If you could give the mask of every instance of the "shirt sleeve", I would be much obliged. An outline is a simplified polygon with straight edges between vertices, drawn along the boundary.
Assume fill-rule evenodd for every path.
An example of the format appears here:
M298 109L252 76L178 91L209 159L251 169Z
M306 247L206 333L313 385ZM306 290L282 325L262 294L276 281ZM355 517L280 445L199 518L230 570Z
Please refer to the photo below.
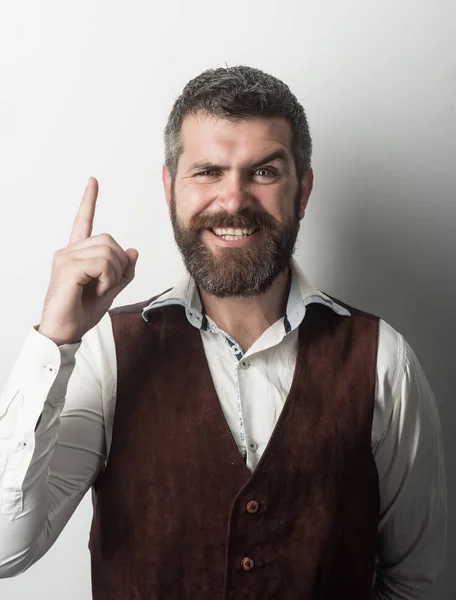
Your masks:
M115 382L115 351L110 317L107 313L96 327L87 333L79 344L58 346L34 329L29 334L0 398L0 579L16 575L27 569L50 548L94 481L100 468L105 465L106 451L104 428L104 405L112 401Z
M433 394L415 354L400 334L384 322L380 323L380 331L377 376L377 386L373 433L373 449L378 471L379 479L381 509L378 540L378 557L373 594L374 600L428 600L432 595L438 577L444 566L446 536L446 487L442 440L439 417Z

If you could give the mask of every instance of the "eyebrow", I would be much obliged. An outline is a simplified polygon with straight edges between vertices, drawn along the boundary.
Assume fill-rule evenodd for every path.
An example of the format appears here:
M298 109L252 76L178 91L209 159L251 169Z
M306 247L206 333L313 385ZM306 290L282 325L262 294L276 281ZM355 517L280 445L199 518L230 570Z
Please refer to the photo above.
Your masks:
M256 161L248 166L249 169L256 168L274 160L280 160L288 165L288 157L287 153L283 149L279 149ZM201 161L193 163L189 168L188 171L201 171L215 169L223 170L227 170L229 168L227 166L219 165L215 163L207 161Z

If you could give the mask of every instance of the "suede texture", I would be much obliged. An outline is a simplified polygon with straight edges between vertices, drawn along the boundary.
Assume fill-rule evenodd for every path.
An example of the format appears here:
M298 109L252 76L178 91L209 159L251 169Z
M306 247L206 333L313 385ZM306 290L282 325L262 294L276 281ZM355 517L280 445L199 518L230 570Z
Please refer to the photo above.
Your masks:
M379 509L378 476L371 447L379 319L351 308L352 317L340 317L327 307L312 303L299 329L297 362L291 389L268 445L254 473L250 474L237 448L223 414L212 381L199 331L188 323L183 307L173 305L151 312L147 324L142 317L142 309L149 301L111 310L117 357L118 384L111 451L107 465L94 484L94 514L90 537L93 599L98 600L370 600L375 562Z

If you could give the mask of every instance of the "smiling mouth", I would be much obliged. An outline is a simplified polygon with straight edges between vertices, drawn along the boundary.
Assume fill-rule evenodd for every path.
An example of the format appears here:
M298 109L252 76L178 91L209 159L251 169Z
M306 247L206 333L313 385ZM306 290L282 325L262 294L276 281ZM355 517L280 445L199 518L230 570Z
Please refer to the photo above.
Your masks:
M246 237L248 237L260 229L256 228L252 228L248 229L244 228L214 228L209 230L215 235L227 241L235 241L243 239Z

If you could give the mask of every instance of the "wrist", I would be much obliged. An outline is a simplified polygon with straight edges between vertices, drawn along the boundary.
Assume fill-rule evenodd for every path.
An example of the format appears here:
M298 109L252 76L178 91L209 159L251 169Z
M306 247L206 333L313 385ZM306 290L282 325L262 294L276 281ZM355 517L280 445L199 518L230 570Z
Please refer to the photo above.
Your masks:
M81 342L81 338L77 339L60 335L52 331L47 329L40 324L40 325L35 326L36 331L42 335L54 342L57 346L61 346L67 344L76 344Z

